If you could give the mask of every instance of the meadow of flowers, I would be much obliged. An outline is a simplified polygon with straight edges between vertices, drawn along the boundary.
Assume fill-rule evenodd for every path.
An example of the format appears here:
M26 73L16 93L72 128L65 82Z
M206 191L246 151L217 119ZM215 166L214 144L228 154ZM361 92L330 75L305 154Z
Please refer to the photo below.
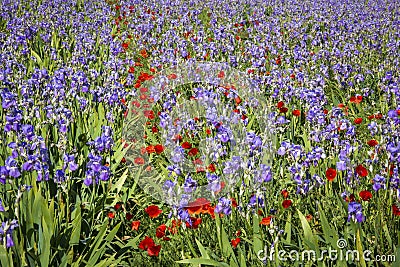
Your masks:
M399 84L400 28L400 2L396 0L337 1L285 0L236 1L192 0L70 0L2 0L0 7L0 136L0 266L342 266L400 266L400 91ZM304 260L278 256L279 251L314 251L317 258ZM328 257L323 251L349 249L360 254L359 258ZM379 255L392 255L386 260L377 260Z

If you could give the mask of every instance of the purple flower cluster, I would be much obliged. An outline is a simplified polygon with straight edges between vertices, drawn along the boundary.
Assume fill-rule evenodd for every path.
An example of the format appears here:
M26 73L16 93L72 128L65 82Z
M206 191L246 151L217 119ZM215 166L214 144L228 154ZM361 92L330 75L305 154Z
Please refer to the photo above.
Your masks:
M5 248L9 248L14 246L14 242L12 236L14 230L19 226L16 220L14 220L10 221L2 222L1 226L0 227L0 240L1 244L5 244Z
M349 221L353 220L356 222L360 223L365 221L365 217L362 212L362 206L360 203L353 201L354 202L350 202L348 206L348 220L346 221L351 222Z

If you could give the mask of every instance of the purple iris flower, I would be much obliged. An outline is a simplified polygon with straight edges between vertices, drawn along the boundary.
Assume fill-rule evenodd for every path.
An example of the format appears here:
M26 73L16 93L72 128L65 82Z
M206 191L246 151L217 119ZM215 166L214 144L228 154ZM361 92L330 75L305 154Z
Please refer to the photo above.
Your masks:
M349 223L351 219L353 219L359 223L363 222L365 219L365 217L362 212L362 206L360 203L356 202L352 201L354 202L350 202L348 206L348 220L347 220Z
M336 164L337 169L340 171L345 171L346 169L346 162L344 161L338 161Z
M225 215L229 215L231 212L231 200L227 198L223 197L221 197L218 202L216 206L214 211L217 213L221 213L221 212L225 214Z
M377 173L373 179L373 188L376 192L377 191L382 188L385 189L386 189L386 178L378 174Z
M188 193L192 193L195 189L196 191L197 185L197 181L193 179L190 176L186 178L183 186L185 192Z
M15 219L10 222L9 221L5 222L2 222L2 223L0 227L0 240L1 244L6 244L6 248L9 248L15 245L14 244L12 237L12 234L15 228L18 227L18 224L16 220Z
M260 164L260 169L256 178L256 181L259 183L268 182L272 180L272 174L270 166L268 166L264 164Z
M21 174L18 167L17 166L17 162L13 157L10 156L6 159L5 163L6 169L7 167L8 175L14 178L18 178Z

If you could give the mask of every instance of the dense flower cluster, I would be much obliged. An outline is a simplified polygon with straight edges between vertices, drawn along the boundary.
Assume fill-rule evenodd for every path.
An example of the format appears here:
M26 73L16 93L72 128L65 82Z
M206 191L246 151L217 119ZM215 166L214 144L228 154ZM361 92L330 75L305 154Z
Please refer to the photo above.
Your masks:
M65 201L67 190L72 190L82 206L82 216L93 213L84 211L86 192L95 197L97 185L106 182L118 192L115 197L137 198L136 194L112 185L130 160L138 168L139 179L147 172L156 171L162 183L159 189L170 201L170 213L160 204L143 204L142 200L134 199L135 205L146 205L139 211L150 224L149 228L136 214L136 206L129 212L119 203L105 210L110 224L122 218L128 222L127 230L146 232L136 248L149 256L159 256L162 241L169 241L180 230L199 231L208 219L223 218L259 219L253 226L262 225L270 235L272 247L276 245L275 239L284 233L279 224L296 208L315 211L306 198L317 198L328 204L342 202L348 224L369 224L378 217L397 220L400 215L400 160L399 1L305 1L249 0L229 1L177 0L77 1L45 0L13 1L5 0L0 7L0 95L1 99L0 188L1 244L8 248L14 246L15 229L27 219L21 213L22 185L28 183L37 185L55 210L65 209L77 213L76 200ZM217 69L205 69L207 79L171 89L164 86L188 77L181 72L162 72L182 66L194 66L199 62L213 62ZM120 144L121 129L131 121L137 131L143 146L137 147L133 158L125 158L125 152L135 150ZM232 83L224 83L229 78L248 81L246 96ZM229 238L233 247L238 248L248 239L237 234ZM269 147L266 143L266 128L272 132L277 142ZM144 126L127 119L144 118ZM307 214L307 222L323 218ZM241 77L233 77L230 67L240 72ZM85 241L83 235L78 235L79 249ZM383 216L374 216L374 209L379 209ZM263 114L263 120L256 117L257 112ZM38 204L41 198L32 197Z

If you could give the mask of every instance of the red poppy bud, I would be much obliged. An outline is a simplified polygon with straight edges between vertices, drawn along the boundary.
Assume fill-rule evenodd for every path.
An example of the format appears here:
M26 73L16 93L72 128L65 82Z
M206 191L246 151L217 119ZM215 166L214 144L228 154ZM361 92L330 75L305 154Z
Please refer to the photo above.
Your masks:
M326 172L326 176L328 181L333 181L335 178L337 173L335 169L331 168L328 168Z
M297 109L296 109L292 111L293 116L299 117L300 115L301 117L301 111Z
M287 209L288 208L292 205L292 201L290 200L284 200L282 203L283 208Z
M361 191L359 194L360 198L364 201L369 201L372 197L372 195L370 191L364 190L365 191Z
M354 121L355 124L361 124L363 120L362 118L356 118Z

